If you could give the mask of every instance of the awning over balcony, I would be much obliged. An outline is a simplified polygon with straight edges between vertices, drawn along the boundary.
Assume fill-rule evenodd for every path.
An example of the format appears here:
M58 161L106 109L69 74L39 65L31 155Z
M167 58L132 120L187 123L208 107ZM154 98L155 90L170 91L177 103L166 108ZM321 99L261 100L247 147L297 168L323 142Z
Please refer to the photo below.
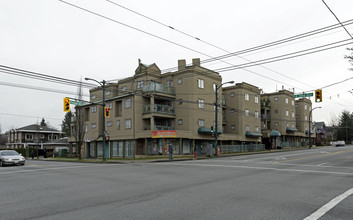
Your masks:
M248 137L257 138L258 137L262 137L262 134L258 132L254 132L246 131L245 136Z
M272 130L270 133L270 137L277 137L281 136L280 132L276 130Z
M211 132L211 128L199 128L198 131L199 134L211 134L214 132ZM218 129L218 134L221 134L222 132L222 131Z
M295 128L293 128L287 127L286 130L286 132L294 132L299 131Z

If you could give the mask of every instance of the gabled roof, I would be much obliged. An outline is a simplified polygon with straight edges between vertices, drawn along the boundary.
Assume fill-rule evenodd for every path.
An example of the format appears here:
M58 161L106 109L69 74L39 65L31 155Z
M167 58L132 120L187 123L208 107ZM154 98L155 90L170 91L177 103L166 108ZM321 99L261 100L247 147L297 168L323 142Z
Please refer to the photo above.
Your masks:
M324 122L314 122L313 124L313 128L319 129L323 129L321 128L325 129L326 127L326 126Z
M48 133L61 133L60 131L50 128L46 126L41 126L37 124L31 124L33 125L29 125L21 128L15 129L14 130L18 132L31 132Z

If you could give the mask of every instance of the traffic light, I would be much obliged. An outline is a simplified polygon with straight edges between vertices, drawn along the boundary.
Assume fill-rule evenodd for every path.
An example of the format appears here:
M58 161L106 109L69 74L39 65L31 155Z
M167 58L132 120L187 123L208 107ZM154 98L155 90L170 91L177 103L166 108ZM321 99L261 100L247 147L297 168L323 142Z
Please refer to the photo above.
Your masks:
M212 138L214 135L214 133L213 126L211 126L211 132Z
M63 99L64 103L63 101L64 107L63 105L64 111L65 112L70 112L70 99L69 98L65 98Z
M318 89L319 90L315 90L315 102L322 102L322 90Z
M105 118L109 118L110 116L110 108L109 107L105 107L104 110L104 116Z

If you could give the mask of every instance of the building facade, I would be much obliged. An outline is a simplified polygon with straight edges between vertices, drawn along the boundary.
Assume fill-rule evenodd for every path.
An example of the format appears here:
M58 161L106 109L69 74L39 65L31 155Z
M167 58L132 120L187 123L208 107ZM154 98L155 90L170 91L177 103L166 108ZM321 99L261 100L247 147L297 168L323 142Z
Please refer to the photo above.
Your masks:
M28 147L33 147L37 148L42 149L54 143L61 138L62 132L56 130L45 126L41 126L37 124L33 124L21 128L15 129L8 131L8 139L6 145L8 149L18 149Z
M105 119L105 129L108 142L104 150L106 158L133 158L141 156L167 154L168 147L173 146L175 154L192 154L196 151L200 153L209 153L215 142L213 127L215 127L215 87L222 85L222 77L217 73L205 68L200 65L200 59L193 59L191 65L187 65L185 60L178 60L178 69L173 72L162 73L156 64L146 65L139 62L134 76L121 80L117 83L109 84L105 87L105 105L111 109L110 117ZM260 118L260 91L257 87L244 83L229 87L222 87L218 90L219 110L217 115L218 119L218 144L234 144L261 143ZM84 110L85 132L85 142L81 154L89 158L103 157L102 130L102 117L103 113L102 100L103 95L101 86L90 90L90 103L83 106ZM240 110L237 115L233 109ZM71 142L75 141L70 137Z
M307 118L311 108L311 101L305 98L296 101L294 97L294 93L283 89L277 92L261 95L262 132L263 136L263 142L270 148L296 147L305 146L308 140L308 136L305 133ZM276 134L275 138L271 137L271 134Z
M170 72L162 73L156 64L146 65L139 60L138 66L133 76L105 86L105 106L110 108L110 116L105 119L105 139L107 143L103 151L103 88L99 87L90 90L90 101L83 106L85 131L84 144L81 148L81 155L87 158L100 158L105 153L105 158L132 158L167 154L169 146L174 148L174 153L180 155L198 153L210 153L215 145L215 133L217 132L218 141L216 145L237 145L266 144L268 148L305 146L307 142L306 129L306 121L311 108L311 101L307 99L295 100L294 93L283 89L275 93L261 94L261 89L255 86L244 82L229 86L222 85L222 77L216 72L205 68L200 65L200 59L193 59L191 64L187 65L185 60L179 60L177 70ZM217 114L218 129L216 132L216 103L218 109ZM70 137L69 142L73 143L74 139ZM218 94L218 104L216 100L216 94Z

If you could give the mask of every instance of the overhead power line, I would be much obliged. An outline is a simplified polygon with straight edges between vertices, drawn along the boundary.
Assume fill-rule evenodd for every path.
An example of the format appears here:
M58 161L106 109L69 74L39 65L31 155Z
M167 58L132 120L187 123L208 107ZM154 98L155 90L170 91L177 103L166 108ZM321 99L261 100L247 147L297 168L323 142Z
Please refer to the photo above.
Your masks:
M116 20L103 15L92 11L70 3L62 0L58 0L60 1L71 6L100 17L127 27L132 29L143 33L154 37L159 39L173 44L198 53L206 56L211 58L213 60L218 60L222 62L226 63L231 66L233 66L233 64L213 57L209 55L199 51L185 46L165 38L160 37L156 35L132 26L118 21ZM243 68L244 70L259 76L287 85L295 87L295 86L289 84L272 78Z
M23 84L19 84L3 82L0 82L0 85L8 86L13 87L29 89L41 91L53 92L54 93L66 94L77 95L77 93L75 92L61 90L53 89L48 88L40 87L31 86ZM89 95L85 94L82 96L89 97Z
M3 65L0 65L0 72L7 74L25 77L33 79L48 81L50 82L63 84L73 86L80 86L88 88L91 88L97 86L94 84L89 83L73 80L67 79L65 78L48 75L31 71L21 69L7 66Z
M345 26L343 25L339 19L331 9L326 3L324 0L322 0L322 1L328 9L333 15L336 19L341 25L342 27L347 33L351 38L353 41L353 36L349 33Z

